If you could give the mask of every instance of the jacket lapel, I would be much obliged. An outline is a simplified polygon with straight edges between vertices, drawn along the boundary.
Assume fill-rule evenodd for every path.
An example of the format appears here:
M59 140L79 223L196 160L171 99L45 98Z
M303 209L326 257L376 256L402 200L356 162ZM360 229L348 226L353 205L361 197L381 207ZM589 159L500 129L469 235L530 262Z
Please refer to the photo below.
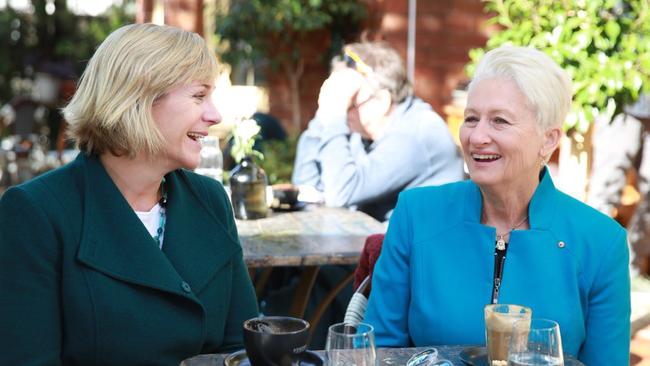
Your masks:
M177 271L191 286L195 293L199 293L215 275L219 271L230 261L232 256L241 251L239 241L235 234L227 230L225 212L230 206L214 207L208 203L215 197L214 192L207 191L200 180L188 180L187 172L179 170L171 173L166 177L170 183L168 195L168 222L165 231L163 250Z
M556 206L557 192L547 167L540 172L540 182L531 199L529 206L529 221L531 229L542 230L549 230L555 216ZM482 207L482 198L480 189L473 181L469 180L467 182L465 194L463 194L462 214L464 222L480 224Z
M120 280L171 292L186 297L194 297L183 291L183 280L157 245L115 185L96 156L79 156L86 168L84 195L84 218L82 235L77 259L98 271Z

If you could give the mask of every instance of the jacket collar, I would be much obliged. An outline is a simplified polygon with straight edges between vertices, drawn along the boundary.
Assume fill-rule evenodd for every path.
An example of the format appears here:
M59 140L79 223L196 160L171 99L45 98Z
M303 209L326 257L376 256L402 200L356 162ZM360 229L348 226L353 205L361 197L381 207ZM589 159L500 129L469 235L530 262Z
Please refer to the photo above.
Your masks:
M528 218L531 229L548 230L551 226L556 210L557 191L555 187L547 167L544 167L540 174L540 182L533 195L529 207ZM463 207L463 220L469 222L480 223L483 199L480 189L475 183L469 180L467 192L463 196L465 197Z
M168 191L167 221L162 252L157 245L111 179L97 156L85 156L80 153L79 163L85 166L84 195L83 200L84 218L82 235L78 256L80 261L97 270L117 279L190 297L185 282L197 293L201 290L221 267L226 264L237 247L239 243L225 231L225 226L217 221L205 210L195 208L203 206L197 196L178 175L177 171L167 175Z

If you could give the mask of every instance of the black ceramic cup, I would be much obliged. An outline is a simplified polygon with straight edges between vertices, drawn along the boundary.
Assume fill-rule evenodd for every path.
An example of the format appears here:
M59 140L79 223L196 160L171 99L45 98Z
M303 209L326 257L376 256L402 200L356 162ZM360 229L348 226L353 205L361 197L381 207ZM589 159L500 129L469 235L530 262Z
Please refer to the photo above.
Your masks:
M296 186L289 184L276 184L272 186L274 202L278 206L295 206L298 202L299 190Z
M290 366L298 361L300 354L306 351L310 325L307 321L297 318L281 316L268 316L249 319L243 323L243 336L245 349L250 362L252 366Z

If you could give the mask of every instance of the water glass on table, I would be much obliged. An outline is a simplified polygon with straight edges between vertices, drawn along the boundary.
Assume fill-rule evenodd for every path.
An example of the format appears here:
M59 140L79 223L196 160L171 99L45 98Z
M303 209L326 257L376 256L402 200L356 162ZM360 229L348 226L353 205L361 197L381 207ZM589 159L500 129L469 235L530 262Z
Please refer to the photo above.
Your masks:
M530 322L518 321L513 325L513 329L508 356L508 366L515 366L534 365L547 366L560 366L564 365L564 361L560 331L558 323L554 321L546 319L532 319Z
M329 366L375 366L376 358L376 352L374 334L374 330L371 325L364 323L360 323L355 326L342 323L338 323L329 327L326 345L326 353L325 364Z

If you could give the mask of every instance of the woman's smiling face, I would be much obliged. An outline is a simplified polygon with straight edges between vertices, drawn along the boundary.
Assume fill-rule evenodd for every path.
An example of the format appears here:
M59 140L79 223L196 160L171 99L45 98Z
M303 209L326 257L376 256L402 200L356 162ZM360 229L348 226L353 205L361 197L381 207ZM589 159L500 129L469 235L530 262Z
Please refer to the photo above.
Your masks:
M153 118L166 142L164 153L166 161L172 170L179 168L193 169L199 164L201 145L201 139L208 134L208 127L221 121L221 116L214 105L211 97L214 88L212 83L202 82L194 82L187 85L183 85L173 88L155 102L152 109Z
M513 80L502 77L494 77L480 80L470 89L463 123L460 130L460 139L466 163L472 180L481 187L500 186L516 188L518 184L528 184L538 180L545 138L538 125L535 112L525 96Z

